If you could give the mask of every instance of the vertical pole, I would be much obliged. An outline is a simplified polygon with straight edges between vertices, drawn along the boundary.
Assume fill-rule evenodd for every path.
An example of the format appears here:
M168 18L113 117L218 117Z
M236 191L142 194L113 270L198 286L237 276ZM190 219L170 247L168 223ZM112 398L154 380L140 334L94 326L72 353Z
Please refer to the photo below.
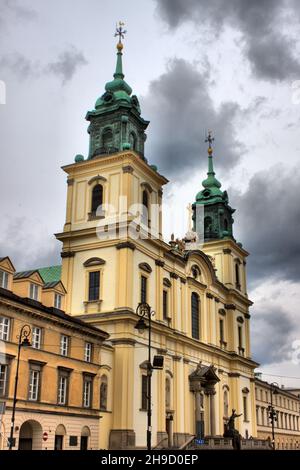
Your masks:
M275 449L275 438L274 421L274 417L273 400L273 385L271 385L271 416L272 434L272 445L274 451Z
M149 306L148 310L149 326L149 333L148 354L148 360L147 369L148 383L147 381L148 388L147 392L148 398L147 421L147 450L151 452L151 413L152 415L151 408L151 378L152 374L151 357L151 310Z
M21 333L20 335L18 345L17 365L15 379L14 391L13 404L12 414L11 421L10 437L9 444L9 450L12 450L13 444L14 422L15 424L15 413L17 398L18 375L19 373L19 364L21 345Z

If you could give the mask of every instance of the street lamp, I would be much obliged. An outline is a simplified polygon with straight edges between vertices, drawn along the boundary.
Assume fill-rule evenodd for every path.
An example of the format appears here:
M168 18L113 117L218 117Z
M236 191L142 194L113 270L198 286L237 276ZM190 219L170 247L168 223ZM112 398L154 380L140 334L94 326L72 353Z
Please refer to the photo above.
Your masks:
M154 356L153 365L151 363L151 318L155 313L147 303L139 303L137 307L136 312L140 317L135 326L139 333L143 334L146 329L148 329L148 350L147 373L147 450L151 452L151 430L152 432L151 421L152 412L151 405L151 385L152 369L163 369L163 356ZM148 320L147 322L144 320Z
M11 425L9 443L9 450L12 450L14 438L13 437L14 430L15 414L17 399L17 389L18 383L19 367L20 353L22 347L30 347L31 344L28 338L30 336L31 330L30 326L25 324L21 329L18 338L18 344L17 365L16 370L14 390L13 405L11 421Z
M273 395L277 395L279 386L277 382L272 382L270 385L271 404L268 408L269 414L269 418L271 422L272 430L272 445L274 451L275 449L275 421L277 421L277 415L275 409L273 405Z

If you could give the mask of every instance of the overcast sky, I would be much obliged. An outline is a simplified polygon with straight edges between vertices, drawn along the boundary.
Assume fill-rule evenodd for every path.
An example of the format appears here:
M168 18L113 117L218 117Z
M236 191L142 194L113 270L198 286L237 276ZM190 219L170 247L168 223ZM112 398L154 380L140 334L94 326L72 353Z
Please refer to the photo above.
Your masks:
M300 221L300 179L299 156L300 95L297 88L300 82L299 39L300 2L295 0L127 0L0 0L0 79L6 84L6 104L0 104L0 156L1 160L0 183L0 255L9 255L18 270L60 262L60 245L51 234L62 230L65 214L66 178L59 166L73 162L75 154L88 155L87 123L84 118L104 89L104 84L111 79L115 65L115 44L114 31L116 20L124 20L127 30L123 60L126 79L141 101L143 118L150 120L145 156L171 181L165 191L165 239L172 233L182 237L187 227L186 204L193 202L204 178L207 166L205 132L211 128L215 136L214 150L215 168L223 188L228 190L231 204L235 209L235 236L251 254L248 264L250 297L255 303L251 310L253 355L265 373L300 377L299 365L293 363L293 341L300 340L299 308L300 298L300 252L299 243ZM266 379L300 386L300 380L286 380L265 375Z

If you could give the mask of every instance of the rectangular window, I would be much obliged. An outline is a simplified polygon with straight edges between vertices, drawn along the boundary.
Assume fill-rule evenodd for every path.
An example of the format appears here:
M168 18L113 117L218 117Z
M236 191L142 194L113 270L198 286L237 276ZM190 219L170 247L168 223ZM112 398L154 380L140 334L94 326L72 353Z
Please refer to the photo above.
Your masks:
M100 282L100 271L94 271L89 273L89 295L88 300L90 301L94 301L99 300Z
M243 353L243 346L242 331L242 327L240 326L238 326L238 345L239 353Z
M66 375L59 375L58 388L58 404L61 405L66 405L67 403L68 383L68 376Z
M60 354L63 356L68 356L69 350L69 337L65 335L61 335L60 344Z
M85 349L84 360L87 362L92 362L92 344L87 342L86 344L85 342Z
M195 339L199 339L200 337L199 331L200 327L200 320L199 315L200 317L199 307L199 303L200 303L198 294L194 292L193 291L191 298L191 317L192 323L192 337Z
M33 327L32 332L32 347L36 349L41 349L41 343L42 333L42 329L38 327Z
M0 287L6 289L7 289L8 285L8 273L4 271L0 270Z
M35 369L31 369L30 372L29 392L29 400L33 401L37 401L39 396L40 378L40 370Z
M8 366L4 364L0 364L0 397L4 397L6 394L7 386L7 382Z
M220 342L221 344L224 343L224 320L222 319L219 320L220 337Z
M10 323L10 319L6 317L0 317L0 340L4 341L8 341L9 339Z
M55 308L60 309L61 309L62 301L62 296L59 294L55 293L54 306Z
M147 301L147 277L143 276L141 276L141 301L142 303L146 303Z
M148 376L146 375L142 375L142 381L141 400L141 409L143 410L147 410L148 401L147 396L148 398Z
M243 415L244 421L248 421L248 415L247 400L247 396L243 396Z
M92 377L87 377L84 379L83 388L83 407L88 408L92 407L91 406L92 398Z
M35 284L31 283L30 286L30 290L29 297L34 300L38 300L39 290L39 286Z
M163 293L163 319L166 320L168 319L168 291L164 290Z

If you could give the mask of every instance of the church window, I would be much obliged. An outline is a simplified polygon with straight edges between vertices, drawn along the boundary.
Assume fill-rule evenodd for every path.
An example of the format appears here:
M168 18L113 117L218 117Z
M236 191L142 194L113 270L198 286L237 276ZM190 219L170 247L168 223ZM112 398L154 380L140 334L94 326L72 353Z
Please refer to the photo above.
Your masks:
M191 310L192 330L192 337L196 339L200 339L199 330L200 323L199 314L199 306L200 302L199 300L199 296L197 293L193 292L191 296Z
M168 319L168 292L167 290L163 290L163 319L166 320Z
M96 185L95 185L92 191L92 197L91 212L95 215L99 206L102 206L103 202L103 186L99 184L98 184Z
M88 300L90 301L94 301L99 300L100 284L100 271L93 271L89 273L89 291Z
M103 131L102 139L103 147L106 148L112 147L113 141L113 134L111 130L112 129L107 129Z
M147 277L145 276L141 276L141 301L142 303L146 303L147 301Z
M240 290L241 287L240 282L240 269L239 264L237 261L235 264L235 274L236 288Z
M130 148L135 151L137 150L137 140L136 136L132 131L129 136L129 138Z
M165 383L165 404L166 410L170 410L171 406L171 382L169 377L167 377Z
M228 416L229 407L228 396L228 392L226 389L224 392L224 417L227 418Z
M149 218L148 213L149 215L149 196L147 190L144 190L142 194L142 223L147 226L148 226L148 222Z
M220 341L221 345L223 344L225 340L224 337L224 320L222 319L220 319L219 322L220 337Z
M244 395L243 398L243 415L244 421L248 421L248 411L247 396Z
M107 410L107 398L108 392L107 394L108 384L107 375L102 375L101 379L100 392L100 409L103 410Z

